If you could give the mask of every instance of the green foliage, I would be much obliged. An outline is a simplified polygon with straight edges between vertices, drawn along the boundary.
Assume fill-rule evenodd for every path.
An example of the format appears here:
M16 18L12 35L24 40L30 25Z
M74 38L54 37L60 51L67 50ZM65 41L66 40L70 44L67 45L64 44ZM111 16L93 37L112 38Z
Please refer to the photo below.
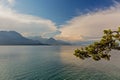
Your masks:
M111 55L109 53L112 49L116 49L119 50L120 49L118 41L119 43L120 39L120 26L117 31L112 31L111 29L107 30L104 30L104 34L102 38L99 42L95 42L92 44L86 47L80 49L76 49L74 54L75 56L81 58L79 59L83 59L83 60L87 58L91 58L95 60L96 61L98 61L102 59L109 60L110 60Z

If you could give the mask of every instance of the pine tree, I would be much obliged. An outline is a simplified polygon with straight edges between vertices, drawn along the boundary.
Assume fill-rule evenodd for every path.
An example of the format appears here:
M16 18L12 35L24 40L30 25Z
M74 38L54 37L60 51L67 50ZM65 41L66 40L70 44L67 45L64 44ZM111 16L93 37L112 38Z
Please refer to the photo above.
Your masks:
M83 60L87 58L91 58L95 60L96 61L98 61L102 59L110 60L111 55L108 53L113 49L115 49L120 50L119 42L120 40L120 27L117 29L119 30L113 31L111 29L107 30L104 30L104 34L101 40L97 42L92 43L94 44L89 45L86 47L78 49L76 49L74 54L75 56L81 58L79 59L83 59Z

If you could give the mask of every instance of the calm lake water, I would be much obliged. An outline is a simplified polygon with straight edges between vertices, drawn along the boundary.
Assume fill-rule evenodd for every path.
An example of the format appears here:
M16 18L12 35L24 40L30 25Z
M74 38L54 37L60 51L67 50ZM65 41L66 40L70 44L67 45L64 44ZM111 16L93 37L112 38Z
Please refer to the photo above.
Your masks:
M78 46L0 46L0 80L120 80L120 51L115 51L115 50L111 52L112 56L110 61L108 61L102 60L97 62L93 60L89 59L85 60L81 60L77 58L73 55L74 51L74 49L79 48L81 48Z

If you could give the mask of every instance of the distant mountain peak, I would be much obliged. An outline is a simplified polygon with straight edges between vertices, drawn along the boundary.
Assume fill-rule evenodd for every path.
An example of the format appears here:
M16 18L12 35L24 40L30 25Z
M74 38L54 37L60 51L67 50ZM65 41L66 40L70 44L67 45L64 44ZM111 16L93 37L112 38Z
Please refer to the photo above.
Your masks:
M0 31L0 45L36 45L43 44L39 41L35 41L35 40L28 39L24 37L19 33L15 31Z
M51 40L55 41L55 39L54 38L50 38L47 40Z
M57 40L51 37L52 38L41 38L43 37L39 38L35 36L36 37L30 37L30 39L37 40L38 40L43 43L45 44L54 45L70 45L70 43L68 42L63 41L59 40Z

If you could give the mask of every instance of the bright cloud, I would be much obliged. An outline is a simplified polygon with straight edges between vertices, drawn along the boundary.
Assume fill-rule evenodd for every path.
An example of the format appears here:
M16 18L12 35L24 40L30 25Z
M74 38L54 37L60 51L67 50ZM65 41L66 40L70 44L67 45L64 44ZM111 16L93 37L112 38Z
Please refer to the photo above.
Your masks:
M82 15L75 17L66 23L67 24L62 25L62 28L60 28L61 34L56 36L57 39L62 39L72 41L76 41L85 40L89 38L90 40L90 38L93 39L97 37L99 37L104 33L102 33L104 29L117 29L118 26L120 26L120 4L118 3L116 3L115 6L110 7L109 9L103 10L99 10L96 12L90 12L92 13Z
M10 9L10 5L14 3L15 0L0 0L0 30L11 30L16 31L21 33L25 36L31 36L37 35L35 36L40 36L40 35L44 37L54 37L58 39L72 41L88 40L93 39L91 40L96 40L96 39L101 37L103 29L116 29L119 25L120 27L120 4L118 3L116 3L116 5L109 8L105 10L99 10L96 12L91 12L87 14L85 14L75 17L67 22L67 23L62 25L61 28L57 29L55 23L50 20L42 18L35 16L24 14L19 13L14 10L11 7ZM9 4L7 7L6 3ZM59 35L57 35L58 33ZM54 36L56 35L58 36Z
M8 0L9 4L13 4L15 1L16 0Z
M9 7L4 4L5 3L3 0L1 1L0 2L1 6L0 4L0 30L13 30L21 33L25 35L26 36L36 35L38 36L42 35L44 38L44 34L45 35L52 33L52 36L49 37L51 37L55 35L55 34L57 30L55 23L50 20L41 18L39 17L34 16L25 14L18 13L14 10L13 10ZM13 0L8 0L9 3L13 3L15 1ZM54 32L54 35L53 34Z

